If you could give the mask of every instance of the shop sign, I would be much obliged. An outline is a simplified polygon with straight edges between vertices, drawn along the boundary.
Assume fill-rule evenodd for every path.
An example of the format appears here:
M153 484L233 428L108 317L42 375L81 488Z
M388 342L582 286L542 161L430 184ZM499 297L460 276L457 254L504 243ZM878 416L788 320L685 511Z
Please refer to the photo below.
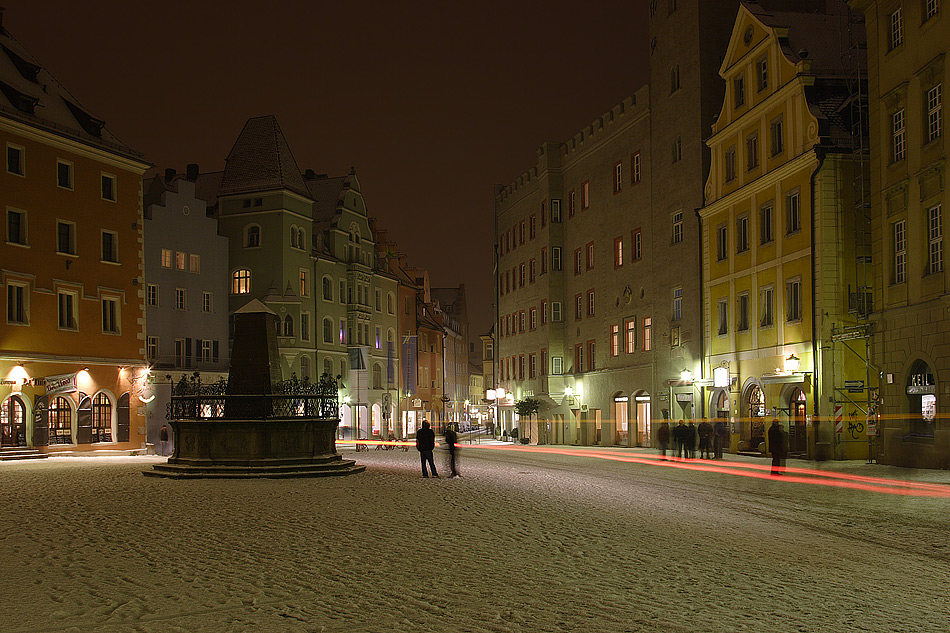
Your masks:
M934 385L912 385L914 384L906 386L906 393L909 395L921 395L934 394L936 393Z
M77 383L77 373L46 377L45 383L47 394L53 394L70 392L74 392L78 390Z

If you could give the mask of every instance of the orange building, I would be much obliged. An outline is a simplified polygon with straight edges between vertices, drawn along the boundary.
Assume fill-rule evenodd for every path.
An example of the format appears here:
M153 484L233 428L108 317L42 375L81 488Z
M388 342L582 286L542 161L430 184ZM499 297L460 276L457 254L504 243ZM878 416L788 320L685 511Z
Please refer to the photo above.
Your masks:
M4 215L4 238L0 248L0 282L4 312L0 327L0 438L6 455L32 450L43 452L98 449L129 450L144 447L144 398L148 400L143 286L142 175L148 166L142 157L121 143L0 26L0 146L4 153L0 176L0 208Z

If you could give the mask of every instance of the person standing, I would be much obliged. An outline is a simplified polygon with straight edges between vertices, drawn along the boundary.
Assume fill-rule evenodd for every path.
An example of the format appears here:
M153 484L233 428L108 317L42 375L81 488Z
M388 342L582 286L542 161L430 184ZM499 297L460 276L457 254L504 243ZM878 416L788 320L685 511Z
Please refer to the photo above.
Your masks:
M670 438L670 431L668 422L664 421L661 424L657 432L657 437L663 460L665 460Z
M460 476L457 469L457 433L454 428L455 425L450 423L447 427L444 436L449 456L450 478L456 478Z
M698 426L699 443L700 459L704 458L708 459L711 457L710 446L710 440L712 433L712 427L706 419L704 418Z
M692 419L691 419L688 425L685 433L686 449L687 458L691 459L695 458L696 444L696 427Z
M726 426L724 420L717 420L715 424L714 433L714 459L723 459L723 451L726 435Z
M423 420L422 425L416 436L416 447L420 454L422 471L422 476L428 479L427 463L434 479L439 477L434 462L433 453L435 442L435 435L428 421Z
M689 431L685 425L685 421L681 418L673 432L674 440L675 454L678 458L687 457L686 450L686 436Z
M772 454L772 460L771 475L781 475L784 470L785 462L787 455L787 446L784 431L779 421L774 419L768 433L768 440L769 448Z
M160 455L165 456L167 453L167 446L169 438L168 430L166 425L162 425L159 435L160 445Z

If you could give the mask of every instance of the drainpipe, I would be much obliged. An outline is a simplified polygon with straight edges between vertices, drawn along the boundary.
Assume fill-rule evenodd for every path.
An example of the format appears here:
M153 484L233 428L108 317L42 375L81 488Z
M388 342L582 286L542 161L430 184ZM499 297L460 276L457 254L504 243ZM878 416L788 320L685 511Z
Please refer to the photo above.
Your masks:
M815 147L815 153L818 160L818 164L810 177L810 198L812 222L811 239L812 281L811 286L812 304L812 358L813 368L812 372L815 397L813 399L813 413L815 417L816 431L815 435L816 453L819 439L817 430L820 419L819 413L820 381L818 360L819 354L818 330L816 314L816 306L817 292L814 274L816 267L816 227L815 222L816 178L823 166L825 155L823 148ZM834 436L832 428L832 440Z

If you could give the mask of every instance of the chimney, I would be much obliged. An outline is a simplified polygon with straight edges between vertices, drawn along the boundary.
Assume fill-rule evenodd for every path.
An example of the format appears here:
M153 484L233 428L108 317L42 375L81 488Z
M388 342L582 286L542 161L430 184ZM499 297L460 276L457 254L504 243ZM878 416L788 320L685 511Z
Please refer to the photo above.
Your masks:
M165 183L171 183L176 175L176 170L173 168L165 168Z
M199 174L199 165L196 163L191 163L186 165L186 177L188 181L195 182Z
M304 179L310 181L310 180L314 180L316 177L314 170L310 169L306 169L304 175Z

